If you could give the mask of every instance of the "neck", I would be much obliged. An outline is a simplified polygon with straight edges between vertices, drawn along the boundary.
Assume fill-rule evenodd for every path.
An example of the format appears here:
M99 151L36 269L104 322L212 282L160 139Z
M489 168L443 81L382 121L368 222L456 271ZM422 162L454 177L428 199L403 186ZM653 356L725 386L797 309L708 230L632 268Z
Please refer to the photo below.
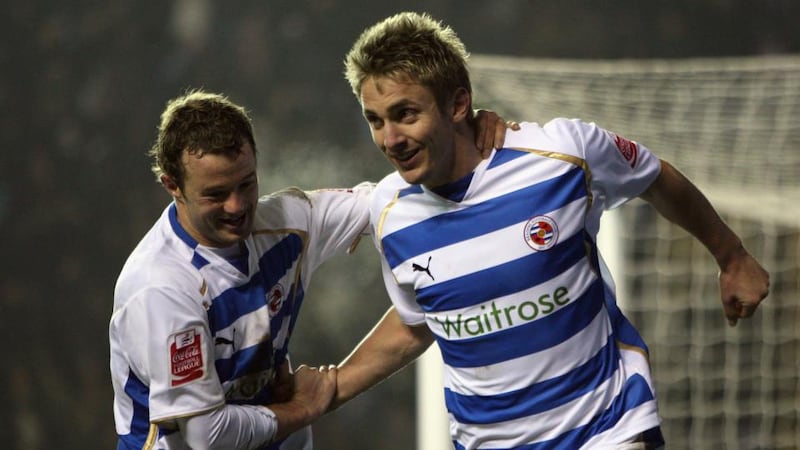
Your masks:
M453 182L462 178L473 171L479 165L483 158L480 151L475 144L475 134L471 127L465 125L460 129L456 130L454 143L455 149L455 158L453 168L452 176L449 182Z

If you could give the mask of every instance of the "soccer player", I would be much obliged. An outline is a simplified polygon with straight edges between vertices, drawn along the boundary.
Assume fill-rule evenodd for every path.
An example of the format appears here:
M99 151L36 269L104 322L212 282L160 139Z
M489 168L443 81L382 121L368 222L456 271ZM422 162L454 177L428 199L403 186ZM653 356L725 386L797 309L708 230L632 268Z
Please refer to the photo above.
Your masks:
M259 198L256 168L256 146L251 121L243 108L220 95L196 90L169 102L162 116L157 140L150 152L155 175L173 200L129 256L117 281L110 327L111 371L114 394L114 412L119 449L191 449L227 448L311 449L310 423L326 411L335 391L336 367L300 367L290 375L288 344L313 271L324 261L351 248L364 232L369 232L368 201L373 185L363 183L351 189L306 192L293 188ZM484 149L490 151L495 138L501 144L506 126L494 113L484 114L475 127L495 133L475 133Z
M616 305L614 285L597 251L596 237L602 212L638 196L651 203L663 216L686 229L706 246L720 266L720 286L724 313L731 325L751 315L768 292L768 275L691 182L641 144L580 120L555 119L544 125L521 123L521 130L507 134L504 148L485 159L477 157L468 123L473 108L466 49L453 30L424 14L399 13L365 30L345 58L346 76L360 104L374 141L396 170L377 184L370 207L375 241L380 251L385 283L394 306L339 367L335 406L359 394L418 357L435 339L444 361L444 395L455 449L560 448L658 448L664 444L644 341Z

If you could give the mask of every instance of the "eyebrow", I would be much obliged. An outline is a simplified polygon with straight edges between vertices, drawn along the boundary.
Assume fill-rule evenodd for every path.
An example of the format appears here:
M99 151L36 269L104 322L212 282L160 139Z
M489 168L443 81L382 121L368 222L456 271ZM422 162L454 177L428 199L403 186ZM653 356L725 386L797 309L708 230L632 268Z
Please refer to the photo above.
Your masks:
M217 192L222 192L230 190L230 188L224 185L212 185L204 188L200 190L200 194L203 195L213 194ZM244 177L237 182L236 185L249 181L255 181L257 178L257 171L254 170Z
M417 109L419 109L419 105L415 102L411 100L407 99L402 99L397 102L389 106L388 111L390 116L400 110L410 107ZM374 111L363 107L362 111L363 115L378 115Z

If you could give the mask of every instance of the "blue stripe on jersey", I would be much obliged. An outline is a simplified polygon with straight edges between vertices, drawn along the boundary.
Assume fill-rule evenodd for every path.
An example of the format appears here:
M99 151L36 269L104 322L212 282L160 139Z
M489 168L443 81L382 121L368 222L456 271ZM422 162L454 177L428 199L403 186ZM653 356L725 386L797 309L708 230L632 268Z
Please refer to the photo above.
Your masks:
M497 151L487 167L487 170L497 167L505 163L513 160L522 156L531 155L529 152L527 152L510 148L503 148L502 151Z
M403 197L407 195L422 193L423 191L421 186L419 185L412 185L399 191L399 193L398 197Z
M130 434L124 435L120 435L117 447L118 450L126 449L139 449L143 448L147 436L148 436L150 424L149 419L149 387L142 382L130 369L124 390L127 395L132 401L133 411L130 426Z
M290 337L292 333L299 315L300 310L304 296L304 291L302 282L300 278L302 278L302 274L301 274L295 286L295 292L293 297L292 308L290 312L291 316L288 332L288 334ZM288 347L288 338L286 344Z
M208 311L209 324L212 334L231 325L234 321L243 316L264 306L266 302L265 289L258 281L251 278L246 284L228 289L214 299Z
M298 259L303 250L303 241L299 234L291 233L271 248L260 257L259 264L262 278L265 286L269 288L275 285L291 268Z
M216 334L218 330L226 328L240 317L264 306L266 302L265 289L269 289L276 284L278 280L286 274L302 250L302 240L298 235L290 234L274 246L262 256L259 262L260 272L256 274L245 284L227 290L214 299L208 312L209 322L212 334ZM260 281L257 277L261 277Z
M444 362L452 367L476 367L494 364L530 354L547 349L564 341L586 327L603 308L602 295L602 280L598 279L579 298L556 312L528 323L504 330L486 334L473 338L451 341L437 335L436 339L441 351Z
M617 340L627 345L640 348L647 354L648 348L645 342L639 333L619 308L610 289L605 288L605 301L613 329Z
M576 168L564 174L549 180L508 193L462 210L442 214L419 222L385 236L381 240L385 256L391 268L413 257L441 247L479 236L557 209L575 200L587 196L583 170ZM398 203L394 208L402 208L402 204Z
M200 269L206 265L209 264L209 261L195 251L193 255L191 263L196 269Z
M448 411L453 414L459 423L488 424L516 419L544 412L572 401L595 389L615 373L620 360L618 350L613 341L609 341L598 353L585 363L565 374L516 391L489 396L467 395L458 394L449 389L445 389L445 401Z
M587 442L591 437L612 428L622 416L626 412L654 398L645 379L640 374L635 374L626 381L621 394L615 398L610 407L599 416L595 418L586 425L576 428L561 435L554 439L515 447L516 450L541 450L558 448L559 449L576 449ZM454 441L454 447L458 450L466 450L463 445Z
M177 213L176 204L173 202L169 207L169 211L168 213L170 224L175 234L185 243L191 248L193 249L197 247L198 243L195 239L188 234L178 221L177 217Z
M271 365L272 348L271 341L266 340L254 345L243 349L239 349L229 358L220 358L215 360L215 367L221 382L225 382L248 374L257 372L268 369Z
M467 307L523 290L547 281L567 270L587 256L583 237L580 232L546 252L533 252L527 256L518 259L417 290L416 294L418 303L425 312L450 310Z

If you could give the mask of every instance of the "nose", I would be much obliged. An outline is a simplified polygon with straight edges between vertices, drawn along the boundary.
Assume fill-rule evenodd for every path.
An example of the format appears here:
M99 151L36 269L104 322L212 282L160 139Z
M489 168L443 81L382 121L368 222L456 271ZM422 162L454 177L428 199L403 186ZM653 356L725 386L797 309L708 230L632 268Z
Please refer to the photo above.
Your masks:
M235 215L240 213L246 209L246 203L245 196L241 192L237 191L232 191L224 203L224 211L228 214Z
M399 126L389 122L386 122L382 128L383 148L387 150L395 150L404 146L406 142L406 138Z

